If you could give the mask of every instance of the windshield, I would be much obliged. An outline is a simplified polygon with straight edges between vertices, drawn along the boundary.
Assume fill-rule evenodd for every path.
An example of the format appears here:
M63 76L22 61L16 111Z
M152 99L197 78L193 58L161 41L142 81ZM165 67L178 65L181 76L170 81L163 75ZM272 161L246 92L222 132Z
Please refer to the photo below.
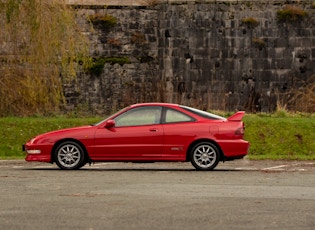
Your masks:
M104 122L105 121L112 117L114 117L121 113L123 111L127 109L128 108L130 108L128 107L126 108L124 108L120 110L114 114L104 119L97 123L92 125L93 126L97 126Z
M208 119L215 120L225 120L226 118L213 114L208 112L193 108L186 106L179 106L182 108L197 115Z

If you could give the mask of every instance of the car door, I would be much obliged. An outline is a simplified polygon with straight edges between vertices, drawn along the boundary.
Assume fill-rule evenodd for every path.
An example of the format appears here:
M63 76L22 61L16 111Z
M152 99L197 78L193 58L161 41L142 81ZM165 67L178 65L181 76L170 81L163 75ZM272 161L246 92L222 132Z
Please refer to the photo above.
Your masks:
M120 115L114 118L115 126L111 128L104 128L102 127L95 132L95 153L94 159L125 161L155 161L162 158L164 139L164 133L162 125L160 124L162 107L158 106L144 106L131 109Z
M190 143L194 140L195 136L194 130L196 125L194 118L186 114L179 111L167 108L164 113L163 125L165 142L164 141L164 145L163 160L177 161L175 160L181 161L185 160L186 156L187 146Z

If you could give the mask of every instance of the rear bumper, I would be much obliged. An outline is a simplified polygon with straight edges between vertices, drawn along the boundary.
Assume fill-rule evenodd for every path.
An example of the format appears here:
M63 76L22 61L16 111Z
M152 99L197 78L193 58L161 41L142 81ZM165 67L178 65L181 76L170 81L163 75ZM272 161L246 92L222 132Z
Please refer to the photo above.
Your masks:
M249 142L241 139L237 139L239 140L233 140L221 142L219 142L219 144L224 155L227 159L234 159L241 158L247 155L249 150L250 145Z

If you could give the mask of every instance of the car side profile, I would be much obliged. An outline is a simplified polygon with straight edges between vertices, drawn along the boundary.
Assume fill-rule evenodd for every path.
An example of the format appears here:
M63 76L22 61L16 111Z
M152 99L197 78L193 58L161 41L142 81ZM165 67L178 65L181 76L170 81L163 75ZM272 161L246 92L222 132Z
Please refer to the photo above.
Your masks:
M242 158L248 153L249 143L243 139L245 128L242 119L246 112L240 111L228 118L223 117L187 106L167 103L141 103L127 107L97 124L54 131L38 135L23 145L23 149L26 153L26 161L34 161L56 163L60 169L79 169L87 163L98 162L189 162L198 170L213 170L219 162Z

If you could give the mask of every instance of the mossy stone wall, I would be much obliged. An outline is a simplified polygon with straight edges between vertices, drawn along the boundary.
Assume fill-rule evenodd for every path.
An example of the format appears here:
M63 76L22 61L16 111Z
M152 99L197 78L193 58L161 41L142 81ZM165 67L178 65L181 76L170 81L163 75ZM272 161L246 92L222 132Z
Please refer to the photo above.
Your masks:
M130 63L121 64L106 63L102 73L98 75L82 71L77 82L65 86L65 92L68 103L68 109L85 109L100 114L110 113L132 103L154 101L178 103L209 110L246 110L252 112L262 111L266 112L273 111L280 102L294 109L294 105L289 103L291 92L312 83L315 64L315 45L314 10L312 1L239 1L225 2L190 1L180 4L161 4L153 6L77 6L77 18L83 32L91 42L90 55L95 58L106 57L127 57ZM277 12L288 5L303 10L307 15L296 20L278 20ZM110 28L91 23L95 29L91 29L88 17L95 14L102 15L110 15L116 18L116 24Z

